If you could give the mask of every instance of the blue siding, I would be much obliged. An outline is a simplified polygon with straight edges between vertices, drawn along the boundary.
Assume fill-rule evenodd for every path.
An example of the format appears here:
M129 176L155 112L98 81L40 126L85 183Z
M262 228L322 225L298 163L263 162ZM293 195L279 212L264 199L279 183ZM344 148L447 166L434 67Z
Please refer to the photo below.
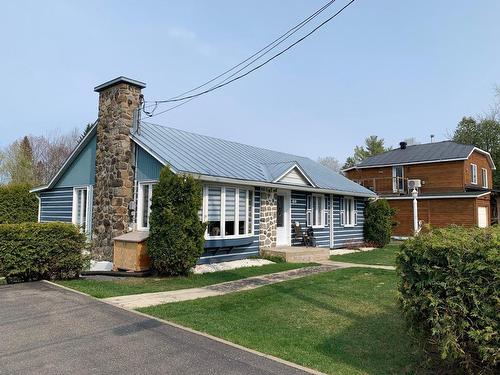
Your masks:
M136 177L137 181L141 181L158 180L159 178L160 172L163 167L163 165L142 148L139 146L137 146L136 163Z
M364 200L361 198L355 198L357 213L357 225L354 227L344 227L340 225L340 196L333 196L334 222L334 248L343 247L350 244L361 244L364 240L363 230L364 218Z
M254 217L253 221L254 229L254 233L251 244L243 246L233 247L221 247L215 251L208 251L203 254L198 261L198 264L221 262L226 261L242 259L259 255L259 234L260 212L260 189L257 187L254 192ZM206 248L210 247L210 240L207 240L205 244ZM218 244L224 245L224 241L218 240L217 239Z
M54 187L55 188L70 187L86 185L93 185L95 182L95 168L96 146L96 138L95 134L85 147L61 177Z
M60 188L40 193L41 204L40 221L43 222L54 222L52 221L68 222L72 222L72 210L73 188Z
M302 246L301 242L295 239L295 233L294 228L295 222L299 222L302 229L305 232L307 228L306 221L307 200L307 196L312 194L304 192L292 191L291 198L291 240L292 246ZM317 246L330 248L329 225L322 228L314 228L313 231ZM329 198L327 195L327 208L329 208Z

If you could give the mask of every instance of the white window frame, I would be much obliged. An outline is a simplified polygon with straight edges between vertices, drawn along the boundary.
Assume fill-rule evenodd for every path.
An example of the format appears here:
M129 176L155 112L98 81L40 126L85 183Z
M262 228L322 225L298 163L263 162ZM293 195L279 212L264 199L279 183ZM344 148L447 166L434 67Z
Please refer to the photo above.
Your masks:
M485 168L481 168L482 176L482 186L483 188L487 188L489 187L488 178L488 170Z
M405 188L404 183L404 166L400 165L396 166L392 166L393 187L393 193L399 193L404 192ZM397 176L397 168L401 168L401 177Z
M328 212L326 200L326 196L322 194L311 194L307 196L306 211L306 227L321 228L326 227L328 220L326 216ZM314 212L313 206L314 208L313 199L318 199L320 205L318 211ZM313 225L313 217L315 216L317 220L317 224Z
M79 207L85 210L85 233L89 236L91 232L92 222L92 216L93 194L93 185L82 185L73 187L72 208L72 223L82 229L83 223L78 221L78 214L77 216L78 208L78 196L81 191L85 191L86 197L86 202L85 207Z
M341 197L340 203L340 207L341 225L344 227L353 227L357 226L357 209L356 205L357 203L354 197ZM351 208L350 212L347 212L346 208L347 204L346 205L347 200L351 202L350 206Z
M137 209L136 214L137 230L141 231L145 231L149 230L149 219L147 224L143 222L144 200L144 186L149 186L148 193L148 200L149 204L148 208L148 220L151 213L151 202L153 190L153 186L157 184L157 181L140 181L137 185L138 189L137 190Z
M208 225L205 232L205 240L219 239L223 239L246 238L254 236L254 225L255 215L254 208L255 192L253 187L242 187L231 185L224 185L208 184L203 186L203 198L202 221L208 223L208 188L221 188L221 194L220 225L220 236L210 236L208 232ZM225 192L226 188L235 189L235 232L239 232L239 196L240 190L246 190L245 218L245 234L239 234L225 235L225 213L226 197ZM251 203L251 221L249 217L250 205ZM250 200L249 194L251 191L252 199Z
M477 171L478 173L477 165L472 163L470 164L471 170L471 184L477 185Z

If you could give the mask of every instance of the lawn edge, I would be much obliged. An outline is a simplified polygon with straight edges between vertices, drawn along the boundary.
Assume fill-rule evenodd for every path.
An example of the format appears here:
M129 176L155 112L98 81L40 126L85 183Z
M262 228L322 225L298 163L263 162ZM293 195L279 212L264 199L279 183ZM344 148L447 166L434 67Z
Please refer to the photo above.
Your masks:
M137 315L158 321L176 328L219 342L237 349L245 351L290 367L315 375L329 375L317 370L300 365L269 354L263 353L255 350L209 334L204 332L198 331L188 327L166 320L135 310L122 307L92 296L80 291L46 280L42 280L42 282L64 289L68 291L82 295L104 304L126 311L131 312Z

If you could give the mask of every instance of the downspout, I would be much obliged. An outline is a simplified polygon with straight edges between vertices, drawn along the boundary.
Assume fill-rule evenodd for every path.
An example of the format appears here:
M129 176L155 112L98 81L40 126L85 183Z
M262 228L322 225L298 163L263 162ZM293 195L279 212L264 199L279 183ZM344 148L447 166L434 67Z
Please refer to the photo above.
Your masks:
M334 234L333 207L333 196L334 195L330 194L330 208L329 212L330 220L329 226L330 242L330 249L333 249L334 247Z
M38 217L37 222L40 223L41 219L41 199L38 193L34 195L37 197L38 203Z

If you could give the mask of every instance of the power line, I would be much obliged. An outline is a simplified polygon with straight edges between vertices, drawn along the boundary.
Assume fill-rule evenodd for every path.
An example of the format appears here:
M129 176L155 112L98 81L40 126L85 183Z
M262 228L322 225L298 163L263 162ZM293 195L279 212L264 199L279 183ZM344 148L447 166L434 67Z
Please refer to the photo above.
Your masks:
M331 0L308 17L268 44L241 62L220 74L206 82L192 89L182 93L169 99L175 99L185 95L205 86L220 78L242 65L256 56L260 54L264 51L267 51L260 56L263 56L279 45L298 31L304 26L333 4L337 0Z
M278 53L274 55L265 61L246 72L238 76L226 81L229 77L221 83L211 87L208 89L193 95L183 96L179 95L170 99L154 101L155 104L160 103L169 103L191 100L200 96L228 85L242 78L259 69L286 52L307 38L329 22L335 18L354 2L356 0L352 0L335 13L302 37ZM157 114L151 114L152 117L176 108L177 105ZM229 70L230 71L234 70L235 67L241 66L244 62L249 60L251 57ZM332 3L334 3L331 0L328 4ZM191 92L197 89L195 89L188 91ZM205 84L200 87L206 86ZM216 78L210 81L218 79Z

